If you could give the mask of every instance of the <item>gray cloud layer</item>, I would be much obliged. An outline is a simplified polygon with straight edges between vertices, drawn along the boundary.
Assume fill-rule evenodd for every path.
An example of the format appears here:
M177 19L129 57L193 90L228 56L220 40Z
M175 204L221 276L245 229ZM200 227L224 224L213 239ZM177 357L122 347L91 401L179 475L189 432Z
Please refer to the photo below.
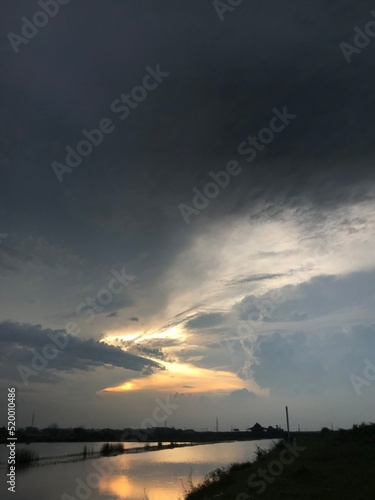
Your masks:
M10 233L0 244L0 333L2 374L17 378L17 363L29 364L33 349L42 349L50 331L59 331L69 321L79 321L82 337L71 337L68 347L39 375L41 380L54 381L55 374L89 370L109 365L144 373L161 367L143 356L162 361L174 357L208 368L223 367L244 377L249 352L259 361L252 373L270 387L276 376L288 387L301 368L294 358L307 359L305 382L319 367L319 355L307 353L310 337L317 331L328 337L347 321L357 338L372 344L361 328L370 328L373 291L369 271L373 270L374 126L373 100L375 43L373 39L348 65L338 45L343 41L353 43L355 26L363 27L371 18L372 1L320 0L308 3L297 0L245 1L220 21L211 1L142 0L135 2L120 0L70 2L16 54L5 36L11 31L21 34L21 16L32 18L38 3L22 0L10 3L0 21L3 36L0 90L3 100L0 130L0 233ZM82 138L82 129L94 129L106 116L112 119L116 129L59 184L50 163L65 160L65 146L75 147ZM187 227L177 205L192 202L194 187L202 190L212 172L222 171L229 160L238 160L243 170ZM268 125L274 109L284 109L298 116L250 163L237 152L239 143ZM111 109L111 103L141 83L147 66L158 66L170 75L122 121ZM77 306L108 286L112 269L124 267L137 279L96 314L92 324L85 323L85 310L77 317ZM255 353L239 345L232 358L222 347L222 339L236 336L238 322L252 313L264 342ZM123 343L129 353L97 342L103 333L113 337L123 334L145 335L143 344ZM270 314L259 308L258 303L280 288L287 299ZM147 338L147 333L184 326L186 338ZM328 241L332 256L309 262L319 240ZM280 361L272 361L273 349L280 351ZM292 367L283 379L283 361ZM326 349L316 339L316 351Z
M20 364L33 370L32 364L36 351L40 356L44 357L43 349L48 345L57 346L66 344L66 347L54 349L59 352L52 360L48 360L45 370L55 374L59 372L71 372L77 370L85 371L106 365L110 365L130 370L138 371L162 368L157 363L149 359L128 353L118 347L110 346L92 339L85 340L71 335L67 335L65 331L59 330L44 329L39 325L29 325L3 321L0 325L0 340L1 350L0 360L5 368L2 372L2 377L16 379L20 378L17 368ZM44 374L49 381L52 373L44 373L44 368L41 372L42 376L37 381L42 381ZM47 357L53 351L47 349ZM55 344L52 338L58 338Z

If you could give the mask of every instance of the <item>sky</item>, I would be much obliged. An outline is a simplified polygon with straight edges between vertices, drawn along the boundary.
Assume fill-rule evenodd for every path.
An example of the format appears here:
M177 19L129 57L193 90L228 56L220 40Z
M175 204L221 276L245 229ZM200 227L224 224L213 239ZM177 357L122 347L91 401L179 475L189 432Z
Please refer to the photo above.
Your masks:
M180 428L213 429L218 416L220 429L247 428L257 422L285 427L285 405L289 408L292 429L319 429L324 426L349 427L354 423L374 421L375 371L375 233L373 113L375 12L372 1L220 1L88 0L49 3L21 0L8 3L0 22L1 43L0 206L0 387L5 401L8 387L17 387L18 427L28 426L35 411L35 426L140 427L165 424ZM0 410L0 422L5 422L5 402Z

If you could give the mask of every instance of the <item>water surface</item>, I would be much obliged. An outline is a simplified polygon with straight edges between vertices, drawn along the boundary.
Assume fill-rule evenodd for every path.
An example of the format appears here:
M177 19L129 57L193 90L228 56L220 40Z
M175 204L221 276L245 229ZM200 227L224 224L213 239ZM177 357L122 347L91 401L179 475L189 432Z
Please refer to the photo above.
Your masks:
M18 500L73 500L85 498L89 500L144 500L146 491L149 500L176 500L183 497L182 483L186 484L190 473L195 484L201 480L206 474L216 468L235 462L241 462L254 459L257 444L264 449L268 449L272 444L273 440L263 440L211 444L161 450L137 454L124 454L113 457L35 467L24 471L17 471L16 482L16 495L7 492L7 487L3 478L0 483L0 498L12 498ZM98 451L102 443L35 443L28 446L18 445L18 448L34 449L41 457L54 456L81 452L84 445ZM5 445L0 445L0 460L4 462L6 454ZM124 443L125 447L139 446L139 443ZM3 466L0 472L5 478L6 471Z

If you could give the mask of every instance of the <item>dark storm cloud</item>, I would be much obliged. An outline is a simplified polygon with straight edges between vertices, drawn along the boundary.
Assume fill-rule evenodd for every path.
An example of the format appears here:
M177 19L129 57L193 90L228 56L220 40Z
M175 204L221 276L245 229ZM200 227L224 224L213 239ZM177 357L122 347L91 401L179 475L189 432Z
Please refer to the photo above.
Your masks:
M221 23L211 3L192 1L186 4L167 1L161 6L147 0L137 3L109 1L104 3L86 1L69 4L16 55L9 45L3 47L4 69L1 83L5 104L3 123L4 152L12 161L12 169L2 173L7 188L2 202L7 206L7 226L12 223L11 214L21 215L20 227L35 226L57 239L67 238L83 252L94 243L98 259L105 245L108 253L117 255L120 243L112 231L122 231L128 242L127 255L136 255L140 237L146 230L157 260L163 264L183 244L186 231L177 209L177 203L190 201L192 188L206 182L209 171L223 169L226 161L235 157L243 163L242 181L229 187L218 203L212 203L209 212L211 217L248 211L259 198L284 202L294 195L304 193L315 202L346 203L346 189L372 175L365 160L373 152L372 129L375 119L368 103L373 87L372 65L375 44L370 45L348 65L339 48L339 42L354 37L353 26L367 22L372 5L369 0L355 3L320 1L306 6L297 1L245 2ZM55 160L63 161L65 145L77 145L83 128L95 128L106 115L116 121L117 128L60 186L49 164ZM238 144L268 124L273 108L285 106L299 118L249 166L237 153ZM110 113L111 101L139 84L147 65L158 64L171 75L123 123ZM20 31L20 17L33 15L36 5L21 1L9 6L1 21L1 32ZM158 252L166 236L169 241L168 251ZM353 169L352 160L360 151L362 159ZM106 232L106 240L98 241L96 230ZM171 228L178 230L179 238L170 239ZM83 229L88 238L78 238Z
M20 364L32 369L32 360L36 352L43 356L43 349L48 345L57 345L66 346L58 349L58 355L47 363L46 369L42 371L43 375L39 380L56 376L56 372L70 372L76 370L88 370L108 364L130 370L143 371L146 367L153 370L162 368L159 364L151 360L125 352L121 348L110 346L92 339L84 340L71 335L66 335L65 330L58 330L44 329L39 325L30 325L11 322L1 322L0 327L0 340L1 348L0 360L6 367L6 371L3 370L3 377L19 379L17 368ZM54 344L53 338L59 339Z
M282 238L292 239L296 225L305 238L316 239L335 209L372 199L374 184L373 106L375 39L348 64L338 45L343 41L353 43L354 26L363 27L371 18L372 0L319 0L304 3L299 0L246 0L220 21L211 1L87 0L60 5L59 13L15 54L6 36L10 31L21 34L22 15L30 19L39 7L36 0L9 1L0 19L2 119L0 125L0 232L18 236L0 244L0 285L1 321L10 317L29 324L0 323L0 359L3 376L19 381L18 364L29 366L34 352L51 343L48 332L56 333L62 319L82 320L81 338L70 336L70 342L37 378L51 384L72 376L74 383L50 387L65 394L59 405L52 404L54 394L41 393L22 414L31 415L34 407L45 408L48 420L61 407L64 418L72 424L64 409L74 406L74 419L99 414L97 426L108 426L108 404L92 404L94 392L107 384L98 368L109 365L145 375L159 368L170 350L181 361L205 368L228 367L245 381L251 368L257 382L270 388L278 415L286 400L293 404L294 393L307 394L315 408L322 407L321 396L328 386L334 393L348 382L351 371L356 374L374 345L368 310L373 310L373 274L340 278L321 274L348 274L348 266L331 263L316 270L321 275L305 284L281 288L286 300L269 311L263 306L271 294L258 295L285 281L295 282L294 269L303 275L301 239L286 245ZM210 179L209 173L224 170L228 160L237 160L243 170L187 227L178 209L178 203L192 204L193 188L201 190ZM85 323L88 307L77 319L76 306L106 287L114 263L120 263L138 279L99 313L94 327ZM50 164L54 161L65 162L66 145L75 149L84 129L95 129L104 118L110 118L116 127L60 184ZM297 117L263 149L251 163L238 153L239 144L268 126L274 110L285 108ZM123 343L129 352L87 338L139 327L149 333L183 325L191 329L186 340L138 338L136 343ZM142 83L147 67L170 73L122 122L110 104ZM237 321L251 317L260 339L253 354L259 364L247 366L251 343L238 338L230 355L220 339L237 338ZM238 414L272 414L259 403L254 407L248 389L239 389L223 401L223 417L236 407ZM211 231L245 221L252 225L242 247L225 253L226 240L232 240L232 231L223 232L216 245L209 245ZM183 417L201 427L202 403L213 421L219 410L202 397L197 405L188 405ZM286 221L290 216L291 224L277 224L274 241L250 233L265 222ZM324 233L346 232L345 214ZM140 416L144 407L136 393L131 411ZM367 223L349 216L348 233ZM347 240L341 234L335 241L341 252L347 252ZM337 402L337 413L346 414L348 399ZM347 319L351 319L352 334L339 332ZM123 426L120 404L111 417ZM210 263L221 271L217 283L203 283L216 278ZM81 391L89 369L92 388ZM220 304L215 297L216 285L225 296ZM105 377L116 379L117 370L105 370ZM202 234L208 247L194 245ZM217 267L215 259L223 250L225 257ZM362 234L368 239L371 253L371 231ZM363 258L366 270L374 260ZM368 208L358 211L366 220ZM352 253L346 259L351 262L358 257ZM36 323L56 327L52 331Z

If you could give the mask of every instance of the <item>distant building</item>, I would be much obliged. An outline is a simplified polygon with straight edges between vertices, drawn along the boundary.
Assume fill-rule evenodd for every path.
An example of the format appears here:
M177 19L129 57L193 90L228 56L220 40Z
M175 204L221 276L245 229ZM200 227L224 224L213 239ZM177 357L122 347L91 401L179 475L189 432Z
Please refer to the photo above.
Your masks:
M251 427L246 429L246 430L251 432L253 434L259 436L257 435L262 435L266 432L266 428L262 427L258 422Z
M262 426L257 422L256 424L251 427L247 428L246 431L251 432L252 435L258 437L270 437L270 438L282 436L283 432L284 432L282 428L280 426L276 426L276 428L269 426L267 428Z

